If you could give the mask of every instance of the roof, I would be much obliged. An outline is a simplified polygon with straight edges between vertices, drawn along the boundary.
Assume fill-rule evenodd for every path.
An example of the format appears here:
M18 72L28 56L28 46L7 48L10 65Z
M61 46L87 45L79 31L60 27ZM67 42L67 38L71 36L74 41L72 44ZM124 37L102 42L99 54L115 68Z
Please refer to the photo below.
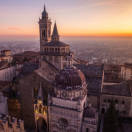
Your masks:
M53 41L49 42L43 45L46 46L50 46L53 47L51 46L56 47L65 47L70 45L64 43L60 41Z
M104 85L102 91L103 94L115 95L120 96L131 96L132 92L132 80L128 80L130 81L125 81L121 83L112 85Z
M55 21L53 32L52 35L52 40L54 41L58 40L59 42L59 36L57 26Z
M13 57L13 62L18 64L22 64L26 61L29 61L27 62L32 61L36 61L36 58L39 57L40 53L39 52L29 51L25 51L25 52L17 54L16 53Z
M102 77L103 70L103 66L101 65L97 65L91 64L87 65L83 64L76 64L75 66L81 70L86 76L87 77Z
M11 50L3 50L0 52L11 52Z
M124 66L128 68L132 68L132 63L125 63Z
M105 65L104 68L104 82L110 82L115 83L119 83L123 80L120 78L121 66L119 65Z
M33 63L27 63L29 62L25 63L24 64L22 70L21 75L26 75L31 73L35 70L38 69L38 65Z
M101 90L102 76L103 70L102 65L77 65L76 64L77 68L81 69L81 70L85 75L86 79L88 86L87 84L88 94L91 95L99 95Z
M87 87L88 91L88 95L99 95L101 90L102 78L98 77L87 77L86 79L88 86Z
M0 70L3 69L8 68L6 67L10 67L9 66L8 62L4 61L1 61L0 64Z
M70 68L66 68L60 71L61 72L57 75L56 76L55 83L57 88L59 88L69 90L78 89L82 88L82 84L83 86L84 82L87 82L85 81L85 77L84 75L81 71L76 68L72 67L68 67Z
M120 72L121 70L121 66L119 65L110 64L108 65L104 65L104 70L107 71Z

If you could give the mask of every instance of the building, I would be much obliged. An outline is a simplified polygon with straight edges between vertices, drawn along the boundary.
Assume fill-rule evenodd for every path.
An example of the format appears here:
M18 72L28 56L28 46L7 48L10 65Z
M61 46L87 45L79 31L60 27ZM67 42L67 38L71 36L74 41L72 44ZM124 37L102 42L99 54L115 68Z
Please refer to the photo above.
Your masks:
M24 128L24 124L22 120L19 120L13 117L7 116L9 115L4 115L0 114L0 132L26 132Z
M55 22L53 32L51 37L51 21L48 17L48 12L47 14L46 10L44 6L44 11L42 13L42 17L39 21L40 33L40 53L41 51L42 60L46 60L47 61L56 67L56 68L60 70L67 66L72 65L72 62L73 54L70 50L70 46L69 45L64 43L59 40L59 36L56 23Z
M87 93L87 84L83 73L78 69L72 65L73 58L73 54L70 50L70 46L60 41L56 23L54 26L52 36L51 33L51 21L48 17L48 12L47 14L45 7L42 14L42 18L39 20L40 32L40 47L41 63L39 67L35 67L31 65L32 64L23 66L21 74L19 77L19 90L21 102L22 113L24 121L25 128L35 130L36 127L38 131L44 130L47 126L50 132L63 132L65 128L65 132L96 132L98 124L98 114L97 109L93 106L91 102L88 102Z
M132 80L132 64L126 63L125 64L121 66L121 75L122 79L127 80Z
M21 72L21 68L24 66L21 64L17 64L12 66L6 65L4 67L0 67L0 80L3 81L11 81Z
M95 132L97 131L98 115L97 111L89 104L87 104L87 86L86 81L84 75L81 71L74 67L70 67L62 70L60 72L57 76L56 74L56 78L54 82L54 91L50 94L49 95L48 101L49 127L49 132Z
M12 54L10 50L2 50L0 54L0 62L3 61L7 61L5 62L11 63L13 58L12 55Z
M132 81L129 77L129 81L128 79L128 75L130 75L128 71L130 70L125 70L124 72L124 67L127 67L124 65L125 66L113 65L109 65L104 67L103 75L100 98L100 112L104 113L109 107L110 103L113 102L115 103L115 107L118 112L119 112L120 116L125 117L132 117ZM125 77L121 75L124 73L125 73ZM129 74L126 74L127 73Z
M0 91L0 114L8 114L8 108L7 101L7 97L6 97L2 94L4 93Z

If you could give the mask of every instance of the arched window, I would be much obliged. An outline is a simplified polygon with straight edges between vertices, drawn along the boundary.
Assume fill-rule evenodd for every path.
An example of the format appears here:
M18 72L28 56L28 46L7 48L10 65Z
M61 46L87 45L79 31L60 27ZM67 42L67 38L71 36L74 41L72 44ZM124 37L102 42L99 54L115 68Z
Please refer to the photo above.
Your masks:
M44 29L42 32L42 38L43 40L46 36L46 31Z

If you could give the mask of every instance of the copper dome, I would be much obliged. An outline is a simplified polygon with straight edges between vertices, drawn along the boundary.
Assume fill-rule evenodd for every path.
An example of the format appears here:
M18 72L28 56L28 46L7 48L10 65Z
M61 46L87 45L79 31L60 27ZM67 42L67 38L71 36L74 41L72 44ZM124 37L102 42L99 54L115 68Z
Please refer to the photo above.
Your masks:
M56 74L55 83L56 87L59 88L68 90L79 89L83 87L81 86L85 83L86 83L85 77L83 73L81 71L74 67L69 67L71 68L66 68L60 71L60 72L57 76Z

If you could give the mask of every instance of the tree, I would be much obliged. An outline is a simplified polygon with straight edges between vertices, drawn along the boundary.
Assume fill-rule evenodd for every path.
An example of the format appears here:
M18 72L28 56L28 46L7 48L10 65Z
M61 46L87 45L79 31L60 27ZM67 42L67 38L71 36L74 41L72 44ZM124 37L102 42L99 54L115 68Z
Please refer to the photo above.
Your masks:
M118 126L118 114L115 108L115 106L114 102L111 102L109 109L108 109L104 115L104 121L103 132L117 132Z

